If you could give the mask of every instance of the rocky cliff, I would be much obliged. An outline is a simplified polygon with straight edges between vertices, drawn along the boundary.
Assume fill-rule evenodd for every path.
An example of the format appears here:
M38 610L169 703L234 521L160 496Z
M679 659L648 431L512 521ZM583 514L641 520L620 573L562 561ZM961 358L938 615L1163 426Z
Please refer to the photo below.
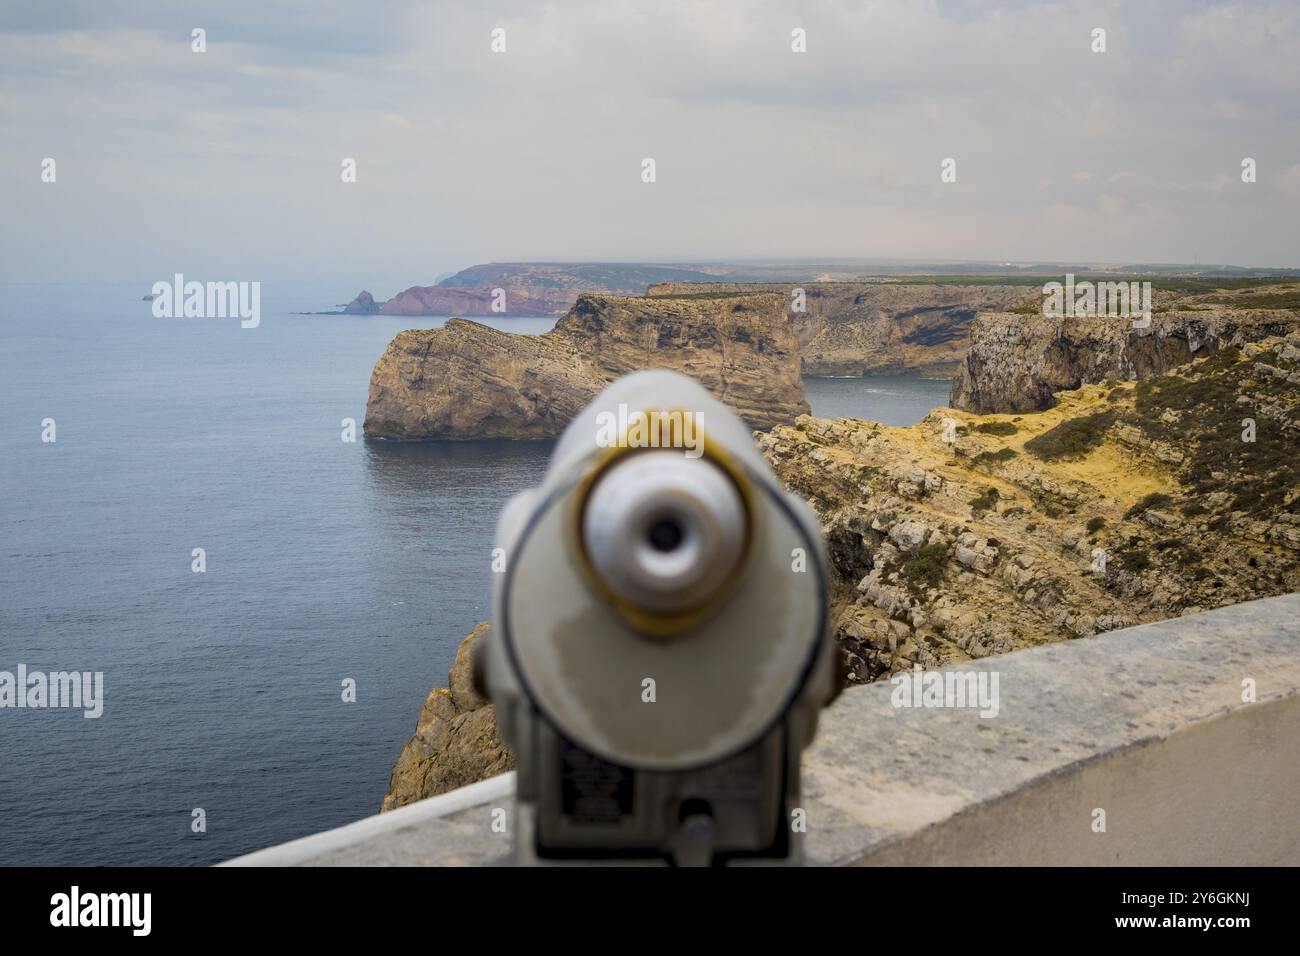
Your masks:
M365 423L366 435L404 440L557 437L575 413L611 380L633 369L653 367L671 368L695 377L755 428L769 428L808 412L794 337L777 296L767 294L654 298L583 295L553 331L540 335L511 335L466 320L449 320L443 329L405 331L395 337L372 371Z
M498 737L491 704L474 691L471 674L474 645L488 632L489 624L479 625L461 644L448 677L448 687L434 687L422 707L414 736L406 743L392 771L389 790L382 801L381 812L389 810L514 769L514 759Z
M396 295L383 305L382 313L386 315L411 316L487 316L494 315L517 316L540 316L561 314L571 301L571 297L538 296L515 289L503 288L499 296L494 288L450 288L436 285L424 287L411 287Z
M858 680L871 680L916 663L930 667L1300 589L1300 465L1293 461L1300 439L1300 332L1250 345L1142 382L1092 385L1058 395L1054 408L1037 414L980 416L940 409L912 428L891 428L863 421L804 419L758 438L784 483L809 499L821 516L836 575L837 637L852 653Z
M830 555L835 635L849 655L855 680L872 681L916 665L937 666L1300 589L1300 331L1222 352L1140 383L1107 382L1060 394L1054 408L1035 414L982 416L940 408L915 427L893 428L866 421L804 418L756 437L784 484L809 500L819 514ZM500 771L507 762L482 702L467 696L469 646L487 627L482 624L461 647L447 690L435 688L422 710L417 732L398 760L385 809Z
M1156 375L1227 346L1236 346L1300 328L1300 308L1253 308L1250 303L1285 304L1300 287L1280 286L1263 296L1252 290L1191 295L1157 291L1157 308L1148 328L1134 329L1132 320L1116 318L1054 318L1043 316L1039 307L1016 312L980 315L972 325L970 346L952 384L950 405L980 413L1026 411L1047 408L1056 392L1110 379L1133 380Z
M594 366L563 338L553 335L515 335L462 319L450 319L442 329L404 331L394 337L372 371L364 428L366 435L402 440L422 440L452 438L544 438L557 436L577 412L606 384Z
M583 295L553 332L590 359L607 381L639 369L653 367L672 368L694 378L731 407L753 428L768 428L809 412L800 370L797 344L778 295L741 293L656 298Z
M792 322L802 358L802 373L812 376L850 376L911 373L940 376L954 374L967 348L971 322L980 311L1000 311L1041 297L1038 285L890 281L866 282L810 282L802 284L667 283L650 286L646 295L682 295L707 291L720 292L772 291L781 296ZM805 311L795 311L794 289L803 288Z

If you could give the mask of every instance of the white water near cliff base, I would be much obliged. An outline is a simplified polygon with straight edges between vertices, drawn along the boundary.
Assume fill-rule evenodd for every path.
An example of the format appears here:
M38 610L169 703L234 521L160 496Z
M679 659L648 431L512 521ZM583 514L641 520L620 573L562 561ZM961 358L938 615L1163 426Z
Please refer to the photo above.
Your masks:
M103 715L90 721L73 709L0 710L0 861L10 864L205 864L354 820L378 810L392 765L432 684L442 684L460 639L488 613L490 537L503 499L540 479L552 442L408 444L340 440L342 418L362 421L371 366L395 332L439 320L290 315L290 310L321 310L349 296L281 295L267 282L262 322L255 330L217 319L155 319L140 286L0 286L0 670L104 672ZM909 424L946 401L947 382L909 378L808 380L813 413ZM542 332L551 320L501 319L488 323L513 331ZM194 548L205 548L207 572L191 572ZM56 443L40 441L45 418L57 421ZM356 681L356 703L342 702L342 681ZM197 808L204 810L206 833L191 830Z

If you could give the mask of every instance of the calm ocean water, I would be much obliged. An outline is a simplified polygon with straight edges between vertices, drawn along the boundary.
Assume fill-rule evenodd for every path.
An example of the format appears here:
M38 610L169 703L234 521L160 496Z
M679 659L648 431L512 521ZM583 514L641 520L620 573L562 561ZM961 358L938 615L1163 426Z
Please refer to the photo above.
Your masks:
M78 710L0 710L0 864L203 864L348 822L377 810L392 766L431 685L444 682L458 642L487 614L491 536L503 499L539 479L552 443L432 443L341 442L341 419L363 420L370 369L394 332L438 320L297 316L287 310L330 308L330 300L264 288L261 327L241 330L236 319L155 320L139 286L0 286L0 671L104 671L104 716L90 721ZM808 381L813 413L909 424L947 400L947 382L889 378ZM491 324L514 331L543 332L551 320L503 319ZM190 571L194 548L206 549L207 573ZM41 422L55 419L57 442L41 442ZM195 807L206 811L206 834L190 830ZM355 680L356 703L342 701L342 681Z

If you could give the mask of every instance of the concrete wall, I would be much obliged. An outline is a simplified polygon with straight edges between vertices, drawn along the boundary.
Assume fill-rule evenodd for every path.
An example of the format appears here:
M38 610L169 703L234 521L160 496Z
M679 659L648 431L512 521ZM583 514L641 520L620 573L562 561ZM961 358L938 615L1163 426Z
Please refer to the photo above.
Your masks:
M1299 593L969 663L955 670L998 676L998 715L984 718L977 709L895 707L889 682L851 689L824 716L816 743L805 758L806 857L812 865L943 864L1300 865L1300 598ZM495 864L509 859L509 835L492 832L493 810L512 814L513 775L509 774L408 807L231 861L240 865ZM1105 812L1105 832L1098 831L1098 809ZM1243 700L1252 681L1255 700Z

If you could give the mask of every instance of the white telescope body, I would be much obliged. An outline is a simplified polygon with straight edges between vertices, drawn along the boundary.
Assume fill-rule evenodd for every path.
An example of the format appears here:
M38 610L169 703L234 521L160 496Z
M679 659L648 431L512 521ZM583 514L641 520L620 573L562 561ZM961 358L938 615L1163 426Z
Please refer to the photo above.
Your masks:
M498 727L518 760L516 855L521 862L663 862L681 865L798 862L800 828L790 826L798 808L800 755L814 735L819 710L833 697L838 682L826 620L826 583L819 525L807 503L781 489L739 418L694 381L674 372L651 369L619 379L577 415L558 443L542 485L508 501L499 522L497 545L505 550L505 569L494 582L492 630L476 662L481 684L494 703Z

